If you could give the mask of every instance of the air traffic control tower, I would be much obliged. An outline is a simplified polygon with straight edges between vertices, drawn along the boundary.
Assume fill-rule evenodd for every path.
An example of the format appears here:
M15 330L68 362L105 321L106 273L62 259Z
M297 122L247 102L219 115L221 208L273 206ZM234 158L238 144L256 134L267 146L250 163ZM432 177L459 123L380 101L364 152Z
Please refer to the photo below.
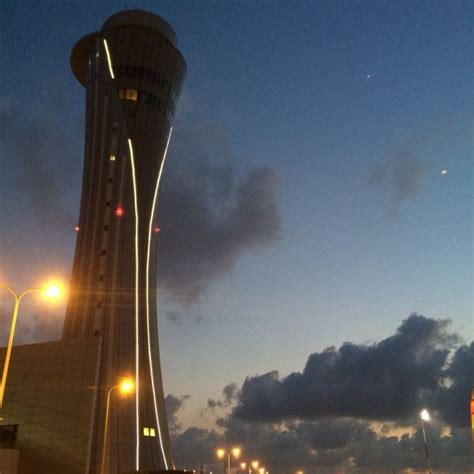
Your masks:
M83 37L72 50L71 64L74 75L86 90L86 125L84 173L77 242L71 284L71 293L64 324L63 339L77 339L101 336L102 343L98 383L100 387L112 387L121 377L130 376L135 380L135 393L131 400L115 403L105 454L101 452L103 436L102 428L106 403L106 389L98 393L98 407L93 432L94 460L105 456L109 472L166 470L174 468L165 411L160 364L156 304L156 248L159 236L156 224L156 214L162 174L171 137L173 116L185 73L185 62L176 45L176 35L168 23L154 14L137 10L118 12L107 20L100 31Z
M176 35L168 23L154 14L138 10L126 10L109 17L100 31L85 36L74 46L71 57L72 72L86 91L85 159L80 211L70 293L61 341L16 347L12 355L11 376L7 385L0 427L18 433L16 447L19 452L18 474L97 474L104 462L104 473L154 472L174 469L165 409L160 363L156 305L156 248L160 238L156 218L162 174L172 133L173 114L185 74L185 62L177 47ZM111 395L107 439L104 447L107 394L124 377L133 378L135 394L121 398L117 390Z

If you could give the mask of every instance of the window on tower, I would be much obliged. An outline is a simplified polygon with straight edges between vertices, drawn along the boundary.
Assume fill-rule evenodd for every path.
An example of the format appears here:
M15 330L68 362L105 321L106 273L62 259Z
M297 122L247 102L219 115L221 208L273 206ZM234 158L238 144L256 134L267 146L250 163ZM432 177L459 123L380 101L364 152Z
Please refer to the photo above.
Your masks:
M128 100L137 101L138 97L138 91L135 89L125 89L125 99Z

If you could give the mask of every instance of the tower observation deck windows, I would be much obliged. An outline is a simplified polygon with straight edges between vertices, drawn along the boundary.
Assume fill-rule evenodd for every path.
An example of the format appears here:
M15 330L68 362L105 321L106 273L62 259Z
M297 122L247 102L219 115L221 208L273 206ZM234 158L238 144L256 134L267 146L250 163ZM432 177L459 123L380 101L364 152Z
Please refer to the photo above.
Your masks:
M124 92L124 96L123 98L127 100L137 101L138 91L134 89L125 89Z
M174 106L167 107L165 102L162 98L141 90L131 89L119 89L118 91L120 99L135 101L149 105L153 107L164 114L169 122L174 111Z
M174 101L176 97L176 93L173 88L171 83L167 79L151 70L145 68L134 66L123 66L119 65L114 67L115 76L120 77L138 78L152 83L159 87L168 94L172 94L171 95Z

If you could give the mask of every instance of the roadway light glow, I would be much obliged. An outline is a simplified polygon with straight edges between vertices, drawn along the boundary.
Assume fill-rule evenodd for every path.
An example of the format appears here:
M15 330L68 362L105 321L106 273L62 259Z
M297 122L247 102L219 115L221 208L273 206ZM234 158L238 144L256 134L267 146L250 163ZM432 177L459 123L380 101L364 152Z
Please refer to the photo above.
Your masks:
M251 465L254 470L257 470L259 466L259 461L255 460L256 461L252 461Z
M133 393L134 389L134 384L132 380L130 379L124 379L120 384L120 391L122 395L127 395Z
M428 411L425 409L421 411L420 415L422 420L424 421L428 421L430 420L430 416Z
M219 449L217 449L216 453L218 458L221 459L223 459L225 455L225 450L221 448Z
M241 448L239 447L235 447L233 448L232 449L232 454L236 459L239 458L239 457L241 453Z
M46 298L50 299L55 300L59 298L63 295L64 291L62 287L63 286L56 282L49 282L43 289L43 294Z

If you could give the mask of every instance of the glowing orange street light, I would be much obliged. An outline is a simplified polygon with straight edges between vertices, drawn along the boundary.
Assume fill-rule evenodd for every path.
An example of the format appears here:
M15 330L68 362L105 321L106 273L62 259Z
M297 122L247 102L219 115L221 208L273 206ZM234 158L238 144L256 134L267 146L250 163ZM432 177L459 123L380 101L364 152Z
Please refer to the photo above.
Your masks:
M110 401L111 395L114 390L119 389L119 390L123 397L134 393L135 388L132 380L128 378L123 378L121 382L115 385L110 388L107 395L106 410L104 429L104 435L102 452L101 467L100 473L103 474L105 466L105 455L107 442L108 432L108 425L109 415Z
M18 294L12 289L9 287L4 285L0 285L0 289L4 289L10 293L14 297L15 303L10 330L7 348L0 387L0 410L2 409L10 361L16 325L20 303L22 299L26 294L37 291L41 292L45 298L52 300L58 300L64 293L64 288L60 283L52 281L41 288L30 288Z
M241 448L239 447L233 447L232 449L226 452L226 450L221 448L217 449L216 453L219 460L220 459L224 459L227 455L227 463L226 470L227 474L230 474L230 464L231 454L234 458L238 459L240 456L241 452Z

